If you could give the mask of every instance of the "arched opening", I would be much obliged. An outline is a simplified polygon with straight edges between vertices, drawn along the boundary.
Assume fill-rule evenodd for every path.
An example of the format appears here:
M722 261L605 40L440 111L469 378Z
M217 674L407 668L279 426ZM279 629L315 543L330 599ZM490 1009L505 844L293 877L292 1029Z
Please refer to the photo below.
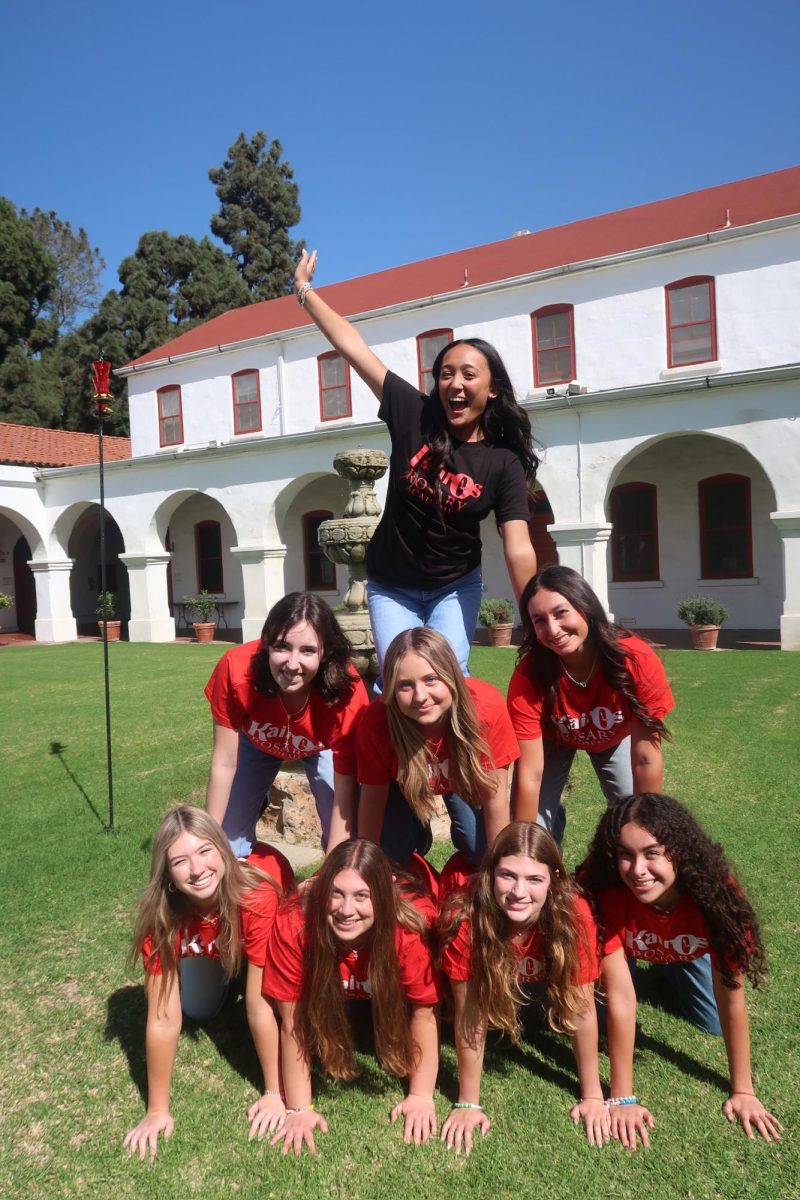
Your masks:
M79 636L93 636L98 632L96 611L102 588L102 573L100 527L100 509L98 505L89 505L81 512L74 524L68 540L67 552L73 563L70 579L70 601ZM106 591L115 595L115 617L123 622L123 637L130 617L130 598L127 568L119 560L119 555L125 552L125 545L119 526L106 510L105 517L105 561Z

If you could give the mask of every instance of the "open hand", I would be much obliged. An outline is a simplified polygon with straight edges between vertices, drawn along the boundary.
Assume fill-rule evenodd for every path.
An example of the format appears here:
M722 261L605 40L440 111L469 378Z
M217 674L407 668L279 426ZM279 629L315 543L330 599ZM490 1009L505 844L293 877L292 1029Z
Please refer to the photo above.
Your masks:
M404 1142L407 1144L413 1141L417 1145L427 1142L430 1136L436 1133L436 1116L434 1103L432 1097L410 1094L392 1109L390 1116L391 1122L395 1121L402 1116L404 1120Z
M137 1153L142 1161L146 1158L148 1150L151 1156L155 1157L157 1153L159 1132L166 1138L171 1137L174 1129L174 1119L168 1111L147 1113L137 1126L126 1135L123 1143L130 1157Z
M637 1151L637 1136L645 1148L651 1146L648 1131L656 1126L651 1113L643 1105L617 1105L611 1108L611 1135L632 1152Z
M316 1154L317 1150L313 1134L315 1127L324 1133L328 1133L328 1125L323 1116L312 1109L304 1109L298 1112L287 1112L284 1123L270 1141L270 1146L276 1146L282 1142L282 1152L285 1156L291 1149L296 1156L300 1156L304 1144L312 1154Z
M734 1093L723 1105L723 1113L730 1122L739 1121L750 1140L755 1139L754 1128L768 1142L781 1140L780 1135L783 1131L783 1127L776 1117L768 1112L756 1096L744 1093Z
M310 254L304 249L301 254L300 258L296 267L294 277L294 288L296 292L305 283L311 283L316 267L318 254L316 249Z
M609 1141L611 1136L611 1118L609 1110L601 1098L588 1098L582 1100L571 1109L570 1115L575 1125L583 1121L587 1139L590 1145L601 1147Z
M482 1109L472 1108L465 1109L453 1109L442 1125L441 1140L458 1154L462 1148L467 1156L471 1153L473 1146L473 1134L477 1128L484 1137L491 1125L490 1119Z
M281 1099L273 1096L263 1095L248 1109L247 1118L250 1122L249 1139L256 1137L260 1139L264 1137L267 1132L271 1133L280 1129L284 1122L286 1114L285 1105Z

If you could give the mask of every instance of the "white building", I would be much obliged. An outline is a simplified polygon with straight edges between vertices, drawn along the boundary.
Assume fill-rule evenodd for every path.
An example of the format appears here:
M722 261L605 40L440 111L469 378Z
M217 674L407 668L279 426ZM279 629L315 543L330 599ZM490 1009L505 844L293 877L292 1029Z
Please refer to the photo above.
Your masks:
M367 341L396 373L421 383L438 347L451 336L479 335L498 346L545 453L538 479L543 497L532 526L541 560L557 556L583 573L620 622L658 634L681 627L675 612L679 598L698 593L714 595L729 609L728 637L780 638L783 648L800 650L800 167L388 270L323 289L332 306L355 319ZM339 602L347 577L319 554L314 535L319 519L341 512L348 491L330 466L337 450L359 446L389 448L372 393L342 364L291 296L226 313L122 368L130 397L131 455L106 467L106 493L116 577L131 640L168 641L175 633L176 600L203 587L224 597L226 622L248 639L258 635L268 607L287 591L308 586ZM92 618L96 592L97 466L54 467L0 466L0 591L15 591L10 565L24 537L35 584L37 638L67 641ZM496 534L489 521L484 527L484 572L488 595L511 595ZM3 613L6 629L20 614Z

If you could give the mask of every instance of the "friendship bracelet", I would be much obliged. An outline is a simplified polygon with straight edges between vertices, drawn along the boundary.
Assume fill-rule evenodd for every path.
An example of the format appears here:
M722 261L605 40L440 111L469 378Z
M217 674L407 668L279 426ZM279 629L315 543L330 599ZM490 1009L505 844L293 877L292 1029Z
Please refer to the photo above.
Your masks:
M452 1109L469 1109L483 1111L483 1105L469 1102L459 1102L461 1101L452 1103Z
M309 1111L315 1111L315 1107L313 1103L309 1103L308 1105L289 1108L286 1111L287 1115L294 1115Z
M278 1099L284 1102L284 1097L281 1091L266 1090L263 1094L263 1096L269 1098Z
M634 1095L621 1097L613 1097L605 1100L605 1106L608 1108L616 1106L628 1106L638 1104L638 1098Z
M298 302L301 307L305 306L307 292L312 288L311 282L305 282L298 287L297 298Z
M607 1105L607 1102L603 1100L602 1096L597 1097L581 1097L580 1103L584 1103L590 1101L600 1101Z

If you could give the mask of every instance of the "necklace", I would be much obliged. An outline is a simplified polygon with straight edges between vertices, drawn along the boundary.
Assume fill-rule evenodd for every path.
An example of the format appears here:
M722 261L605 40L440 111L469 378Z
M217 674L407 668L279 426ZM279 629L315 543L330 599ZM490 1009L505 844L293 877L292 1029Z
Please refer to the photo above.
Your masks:
M576 679L567 669L562 662L562 669L568 680L581 689L585 689L588 685L593 675L597 661L597 656L595 655L588 673L584 681Z
M288 757L291 749L292 727L292 720L298 720L304 716L309 705L310 699L310 691L306 696L305 701L297 712L290 712L282 696L279 696L280 701L286 717L286 735L283 748L284 754Z

